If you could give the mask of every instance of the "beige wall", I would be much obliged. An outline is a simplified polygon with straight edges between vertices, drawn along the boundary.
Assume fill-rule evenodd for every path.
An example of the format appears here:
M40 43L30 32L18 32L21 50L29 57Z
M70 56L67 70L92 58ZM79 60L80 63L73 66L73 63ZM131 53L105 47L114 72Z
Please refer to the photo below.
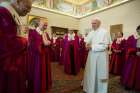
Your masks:
M66 28L79 29L79 23L78 25L79 21L79 20L72 17L67 16L59 14L48 12L41 9L36 8L32 8L31 12L30 13L31 15L35 15L43 17L48 18L48 26L49 24L48 30L50 34L51 28L50 30L50 26L54 26ZM24 23L28 22L27 21L27 17L24 17L23 20Z
M134 0L129 2L128 2L122 5L109 9L105 11L100 12L90 16L84 18L80 20L79 24L79 28L82 33L84 33L85 29L90 28L91 28L91 19L95 17L99 17L102 21L102 26L108 30L110 29L110 25L119 24L123 24L123 28L124 36L126 37L133 33L135 31L136 27L136 26L140 24L140 0Z

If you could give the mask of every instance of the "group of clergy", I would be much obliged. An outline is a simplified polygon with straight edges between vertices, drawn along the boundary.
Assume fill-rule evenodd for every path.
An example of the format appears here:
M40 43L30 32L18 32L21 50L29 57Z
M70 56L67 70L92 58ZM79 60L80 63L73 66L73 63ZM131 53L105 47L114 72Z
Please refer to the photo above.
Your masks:
M57 62L62 65L64 65L64 72L67 74L77 75L80 70L80 68L84 68L86 62L88 51L89 50L86 50L84 38L86 37L82 36L84 35L78 34L71 29L69 29L68 33L66 33L62 38L61 36L59 37L55 34L57 33L53 33L53 35L51 39L51 53L52 57L51 55L52 62Z
M21 39L25 42L26 42L25 47L28 49L26 50L27 56L26 66L27 74L27 81L28 91L31 93L35 92L36 93L45 93L46 90L50 90L52 86L51 64L51 62L58 62L59 64L64 66L64 72L67 74L72 75L76 75L80 72L80 68L84 68L85 66L88 53L88 51L85 46L85 42L84 39L87 38L80 34L79 35L72 29L68 30L68 32L63 36L57 36L56 33L52 33L52 37L50 38L48 34L48 32L46 32L47 27L47 23L41 18L33 18L30 24L29 28L23 29L20 30L23 31L27 33L29 35L25 35L28 36Z
M31 91L34 91L36 93L40 93L41 90L41 93L45 93L47 88L47 90L49 90L51 89L52 83L51 74L51 70L50 55L49 55L51 51L50 52L51 46L50 48L51 42L51 41L47 32L44 31L47 29L47 24L44 20L40 18L33 19L35 20L31 22L31 28L29 28L28 33L28 43L27 47L28 55L28 74L29 72L28 79L28 84L29 90L32 89L33 86L34 90L31 90L30 93L34 93Z
M46 31L47 27L47 23L43 19L39 18L33 19L30 24L30 28L26 29L28 33L27 38L22 36L21 33L23 30L21 26L20 16L25 16L31 9L31 4L32 0L6 0L10 2L4 2L3 0L0 4L0 62L0 93L46 93L46 90L50 90L52 86L51 67L51 61L57 61L61 64L64 65L64 69L65 73L75 75L79 73L81 67L84 67L87 59L88 50L86 50L85 45L84 38L76 33L75 34L73 30L69 30L67 34L66 33L62 39L62 37L56 38L55 32L52 39L51 39ZM112 52L110 56L110 72L121 76L121 82L127 89L131 89L140 90L140 32L140 25L136 29L136 33L125 39L122 38L122 33L118 33L117 37L112 44L111 48ZM86 40L90 42L90 39L93 38L93 45L98 45L93 47L92 52L88 52L92 55L88 56L92 62L97 61L93 59L96 59L102 62L102 58L98 59L94 54L105 53L105 51L100 49L107 47L103 44L107 42L102 39L107 37L105 37L106 33L103 29L99 29L100 31L90 32L93 34L89 35L89 39ZM88 62L87 68L88 74L92 70L88 69L88 66L93 67ZM106 74L103 74L100 70L100 75L106 79ZM94 26L96 22L101 23L96 20L93 24ZM103 36L102 38L99 38L99 34ZM98 67L103 65L98 63ZM94 36L94 38L90 37L91 36ZM105 72L107 70L105 67ZM91 83L90 81L86 83ZM91 75L91 79L93 79L92 77ZM88 80L88 78L84 80ZM97 72L93 73L94 74ZM106 64L106 60L105 61Z
M10 1L4 1L0 3L0 43L1 41L0 50L0 93L46 93L46 90L50 90L52 86L51 72L50 55L49 56L51 48L50 50L51 41L48 34L44 31L47 29L47 24L43 19L39 18L33 19L30 23L30 27L23 26L19 16L24 16L30 11L31 7L31 0L12 0ZM26 31L27 35L23 35Z
M49 37L48 32L44 31L47 29L47 24L43 19L39 18L35 18L30 24L31 24L29 29L27 30L28 32L28 37L27 43L28 43L27 47L28 57L28 62L27 66L28 72L28 90L32 93L33 91L36 93L40 93L41 90L43 92L41 93L45 93L46 89L49 91L51 88L52 87L51 62L57 62L62 65L64 65L64 72L67 74L77 75L80 70L80 68L85 66L88 50L86 50L85 45L84 38L81 34L81 36L76 35L78 34L73 31L75 30L70 30L62 37L57 37L56 33L53 33L52 38Z
M61 37L57 38L56 37L55 32L54 34L52 39L51 39L46 31L48 22L47 24L42 18L34 18L30 21L29 25L30 24L29 28L25 26L22 26L22 23L19 16L24 16L30 11L31 7L31 0L12 0L10 1L4 1L0 3L0 43L1 41L0 50L0 93L46 93L46 90L50 90L52 86L51 63L53 61L58 61L59 63L64 65L64 71L69 74L75 74L75 76L79 72L81 67L84 67L85 62L84 60L87 60L81 55L81 59L80 56L81 53L82 55L85 50L84 43L85 45L83 38L79 38L77 34L72 31L72 30L67 33L62 39ZM27 35L23 36L24 32L28 33ZM79 62L83 61L83 63Z
M109 69L110 73L117 75L120 75L121 77L121 84L127 89L131 89L140 91L140 25L136 28L136 32L132 35L130 36L126 39L123 38L123 33L119 32L117 33L117 37L113 42L111 46L111 50L112 52L110 56L110 58Z

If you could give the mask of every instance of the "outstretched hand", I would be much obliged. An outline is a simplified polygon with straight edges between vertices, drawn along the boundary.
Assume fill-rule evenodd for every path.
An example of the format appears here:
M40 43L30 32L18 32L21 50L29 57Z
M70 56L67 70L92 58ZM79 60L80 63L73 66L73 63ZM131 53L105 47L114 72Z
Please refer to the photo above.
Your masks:
M91 48L91 44L87 44L86 47L87 50L90 50Z

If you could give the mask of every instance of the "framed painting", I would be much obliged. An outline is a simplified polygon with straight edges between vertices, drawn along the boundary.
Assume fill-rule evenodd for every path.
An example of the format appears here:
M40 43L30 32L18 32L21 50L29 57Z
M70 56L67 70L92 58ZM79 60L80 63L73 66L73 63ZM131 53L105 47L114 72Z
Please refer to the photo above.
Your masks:
M28 15L27 22L28 25L32 25L33 24L37 21L37 22L41 20L39 19L43 19L45 22L46 23L48 24L48 19L47 18L34 15Z
M110 28L110 32L112 41L117 38L117 33L119 32L123 32L123 24L118 24L114 25L111 25Z

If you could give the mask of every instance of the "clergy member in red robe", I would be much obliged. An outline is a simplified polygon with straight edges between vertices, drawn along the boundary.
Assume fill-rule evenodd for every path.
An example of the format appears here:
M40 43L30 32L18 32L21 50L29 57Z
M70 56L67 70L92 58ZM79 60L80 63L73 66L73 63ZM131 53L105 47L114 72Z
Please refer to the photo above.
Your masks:
M31 0L23 0L17 1L19 0L13 0L13 2L4 2L0 3L0 44L1 42L0 47L0 93L27 93L26 88L27 75L26 70L26 63L27 61L26 56L27 50L26 52L27 43L26 39L21 37L20 34L20 27L22 24L20 21L20 17L18 16L24 16L30 11L31 7Z
M126 42L127 46L126 51L126 60L123 71L122 77L121 80L122 78L122 83L126 88L139 90L140 92L140 78L139 80L140 76L140 72L139 70L140 66L139 62L140 64L139 56L140 58L140 26L138 26L136 30L137 30L137 34L136 32L135 34L130 36L127 40Z
M51 90L52 86L52 80L51 67L51 55L50 57L51 51L51 40L47 31L46 33L45 30L46 30L48 25L47 25L46 21L43 26L43 29L42 30L44 31L43 38L44 43L45 47L44 45L45 49L44 47L45 55L46 69L46 90L49 91ZM43 79L42 82L44 82Z
M59 46L60 50L59 59L59 64L62 65L64 64L64 56L63 58L64 54L64 38L65 37L61 36L57 39L59 39Z
M86 63L88 55L89 50L86 48L84 54L85 55L84 58L85 66L86 64ZM88 33L87 31L83 37L84 37L84 43L87 37Z
M74 30L69 30L69 32L66 36L65 34L64 43L64 53L63 51L64 55L63 54L64 62L64 70L67 74L71 74L75 75L78 74L79 70L80 72L80 67L79 52L79 39L77 35L72 31Z
M86 63L85 56L86 58L86 49L85 45L84 38L81 33L80 35L79 33L79 54L81 67L84 68Z
M137 62L136 75L136 79L135 82L136 80L135 86L135 90L136 90L140 91L140 39L139 37L137 44L137 53L136 51L137 58ZM139 36L140 34L140 25L139 27Z
M30 93L46 93L46 90L48 86L47 82L46 78L47 80L48 74L47 70L48 68L48 59L46 57L46 46L49 46L50 42L50 41L47 40L46 32L45 34L44 31L46 28L46 24L45 26L44 20L43 22L40 18L39 21L34 21L34 23L36 25L33 27L37 27L36 29L30 29L29 34L29 70L28 68L29 74L29 87ZM36 22L38 22L38 26L37 25L37 23L35 23Z
M51 51L52 55L51 56L52 62L58 62L59 60L60 49L59 46L59 41L57 36L56 33L54 33L52 34L51 43L51 47L52 53Z
M41 33L39 26L40 20L38 17L38 22L36 21L38 23L36 23L32 21L33 23L30 24L32 25L36 25L33 27L37 27L39 28L37 29L38 28L30 29L29 32L28 36L29 44L28 50L29 54L29 61L28 65L29 63L28 67L29 81L28 79L29 83L28 87L29 89L29 93L41 93L41 83L42 77L41 79L42 75L41 77L42 72L41 67L42 69L42 64L45 63L44 58L45 58L44 55L42 57L43 52L43 48L42 47L43 43L42 36L42 31ZM44 86L46 86L45 84Z
M118 32L117 34L117 38L113 41L111 48L112 48L112 52L109 67L110 65L109 70L110 68L110 73L118 75L121 75L123 66L125 59L125 54L124 47L125 41L123 37L123 33L122 32Z

